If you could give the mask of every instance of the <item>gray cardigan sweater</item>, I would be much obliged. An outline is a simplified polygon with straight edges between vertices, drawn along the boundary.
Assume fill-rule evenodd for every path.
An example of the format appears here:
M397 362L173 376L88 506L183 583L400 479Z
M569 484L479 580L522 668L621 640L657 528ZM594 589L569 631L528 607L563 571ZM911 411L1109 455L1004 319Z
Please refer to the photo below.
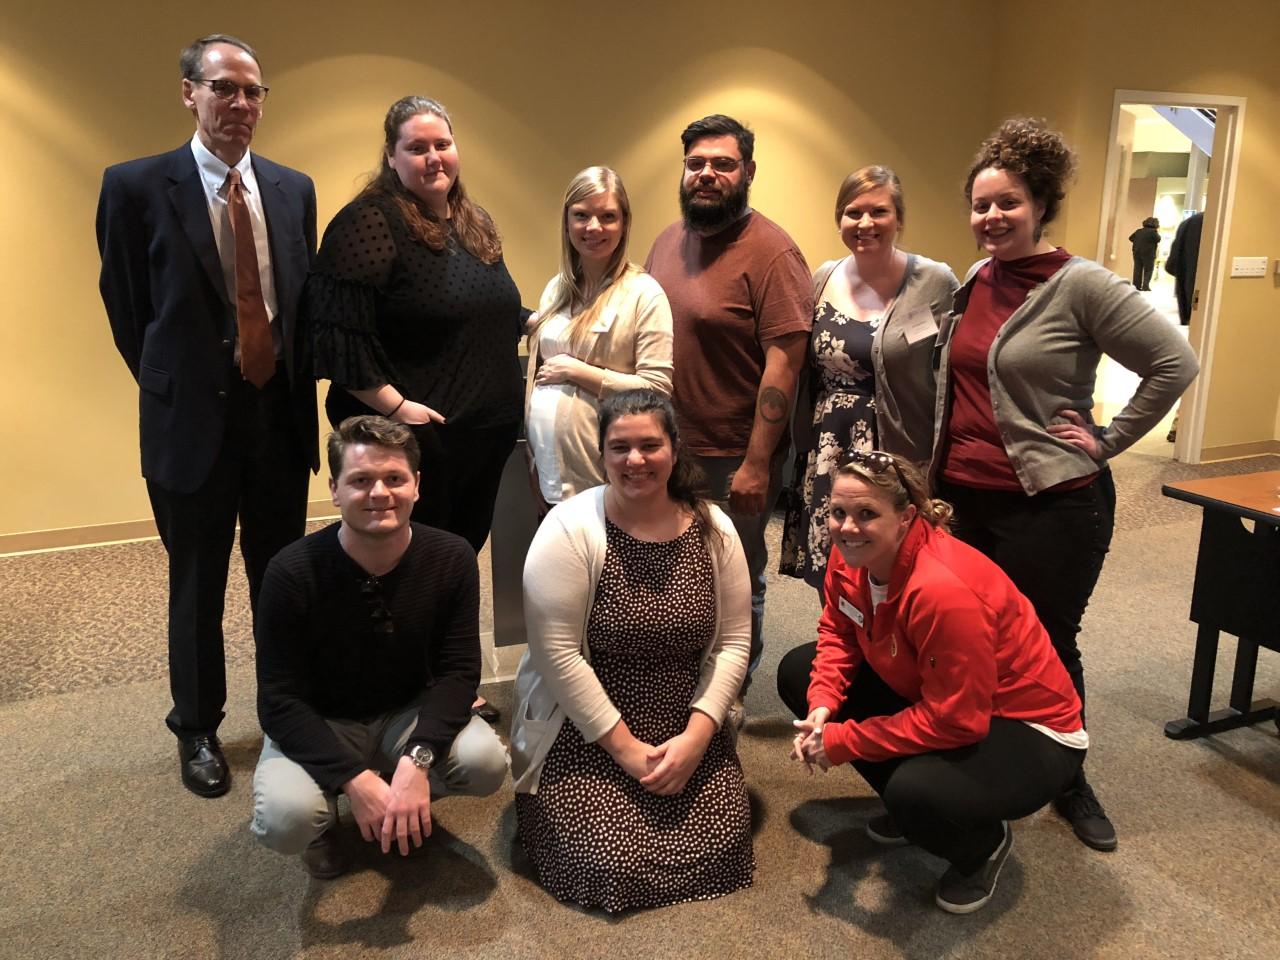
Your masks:
M876 433L878 448L922 464L929 460L934 434L935 376L932 361L936 335L922 336L909 343L905 320L918 311L927 311L938 326L952 308L952 299L960 284L948 265L911 253L900 290L873 336L872 344L875 390ZM812 349L802 378L793 425L796 449L803 452L814 448L814 405L821 387L812 366ZM847 258L824 262L813 274L814 303L821 304L821 295L830 276Z
M987 367L994 417L1011 464L1027 496L1034 495L1056 485L1097 471L1101 467L1086 452L1048 433L1049 424L1067 422L1056 415L1060 409L1074 409L1090 422L1097 368L1103 352L1142 378L1132 398L1107 426L1095 428L1103 461L1121 452L1155 426L1179 398L1198 372L1198 363L1185 338L1128 283L1097 263L1075 256L1046 282L1035 287L997 333L989 351ZM963 316L976 274L986 259L972 266L937 337L938 384L930 481L937 481L950 410L949 353L952 337Z

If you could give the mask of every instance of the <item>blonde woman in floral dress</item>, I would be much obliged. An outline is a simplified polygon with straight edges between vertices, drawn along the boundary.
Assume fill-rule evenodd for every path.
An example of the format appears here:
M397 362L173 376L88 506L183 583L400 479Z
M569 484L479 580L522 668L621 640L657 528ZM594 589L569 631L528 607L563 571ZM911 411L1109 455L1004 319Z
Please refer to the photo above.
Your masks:
M803 579L821 592L830 549L827 518L832 479L840 459L850 450L885 450L917 463L928 460L933 440L935 389L932 355L940 318L950 309L958 282L948 266L899 249L897 241L906 217L899 177L884 166L867 166L847 176L838 193L834 215L849 256L824 263L814 274L815 311L807 376L798 396L794 431L797 450L796 475L784 532L781 572Z

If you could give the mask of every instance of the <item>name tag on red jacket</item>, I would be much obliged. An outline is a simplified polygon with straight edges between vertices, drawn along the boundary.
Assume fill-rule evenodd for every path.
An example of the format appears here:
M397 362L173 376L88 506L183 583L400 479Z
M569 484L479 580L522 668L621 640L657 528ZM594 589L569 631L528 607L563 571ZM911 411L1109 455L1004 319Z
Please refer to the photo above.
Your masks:
M842 596L838 598L838 608L843 614L854 622L860 627L864 627L864 614L859 610L845 597Z

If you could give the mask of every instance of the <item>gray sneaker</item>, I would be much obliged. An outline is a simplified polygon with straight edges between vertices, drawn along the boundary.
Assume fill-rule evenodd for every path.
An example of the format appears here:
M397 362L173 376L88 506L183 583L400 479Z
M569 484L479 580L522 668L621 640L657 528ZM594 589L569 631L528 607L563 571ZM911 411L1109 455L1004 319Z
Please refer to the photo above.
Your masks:
M1003 824L1004 837L1001 843L982 866L972 874L962 874L954 865L949 867L940 879L936 894L936 903L941 909L954 914L967 914L978 910L987 904L994 894L999 874L1013 846L1013 838L1010 826L1006 820Z

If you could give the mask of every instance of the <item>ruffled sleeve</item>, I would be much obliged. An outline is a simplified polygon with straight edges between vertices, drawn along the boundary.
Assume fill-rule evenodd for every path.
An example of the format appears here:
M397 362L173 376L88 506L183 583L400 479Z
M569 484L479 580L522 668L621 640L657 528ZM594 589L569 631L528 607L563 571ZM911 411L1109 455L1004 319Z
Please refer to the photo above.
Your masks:
M395 369L382 344L378 326L379 301L396 260L396 245L385 213L371 202L356 200L342 209L327 228L318 254L316 270L308 279L305 292L305 304L313 336L314 374L317 379L325 379L350 390L372 389L397 380Z

